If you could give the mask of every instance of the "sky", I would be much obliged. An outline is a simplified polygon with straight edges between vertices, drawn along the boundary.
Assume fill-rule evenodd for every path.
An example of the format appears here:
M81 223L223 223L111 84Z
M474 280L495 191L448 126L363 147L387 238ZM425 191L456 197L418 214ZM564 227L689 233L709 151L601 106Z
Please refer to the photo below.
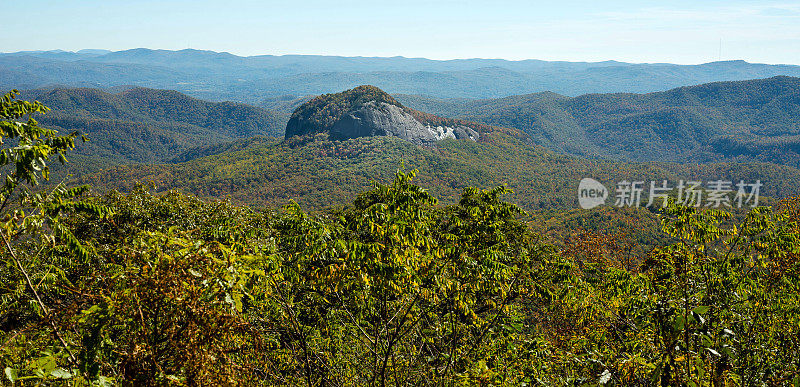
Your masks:
M777 64L800 64L800 0L752 1L727 0L615 1L519 1L515 0L467 1L305 0L301 1L183 0L56 0L0 0L0 13L3 17L3 32L0 36L0 52L61 49L71 51L87 48L121 50L141 47L174 50L189 48L228 52L238 55L318 54L322 55L423 57L432 59L485 58L591 61L615 60L628 62L696 64L720 60L745 60L751 62Z

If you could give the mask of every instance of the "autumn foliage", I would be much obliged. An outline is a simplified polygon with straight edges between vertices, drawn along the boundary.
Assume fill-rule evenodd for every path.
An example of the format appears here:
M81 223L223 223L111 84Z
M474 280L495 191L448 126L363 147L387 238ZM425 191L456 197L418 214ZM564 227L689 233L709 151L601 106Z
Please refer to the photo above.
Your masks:
M293 202L278 211L255 209L218 201L207 201L172 191L158 195L142 184L124 194L91 195L86 188L37 192L29 176L42 176L41 161L72 148L72 137L58 137L29 120L21 127L13 124L40 107L15 104L9 96L3 103L3 137L18 138L21 145L3 152L21 168L9 173L7 198L17 204L1 208L3 241L0 273L0 361L5 385L427 385L787 385L800 383L800 318L798 200L789 200L774 208L759 207L740 219L726 212L671 206L659 214L664 242L644 252L635 249L626 235L576 230L557 242L534 231L520 208L503 200L508 188L464 189L456 203L442 206L432 194L414 183L415 173L400 169L388 183L377 184L333 211L309 213Z

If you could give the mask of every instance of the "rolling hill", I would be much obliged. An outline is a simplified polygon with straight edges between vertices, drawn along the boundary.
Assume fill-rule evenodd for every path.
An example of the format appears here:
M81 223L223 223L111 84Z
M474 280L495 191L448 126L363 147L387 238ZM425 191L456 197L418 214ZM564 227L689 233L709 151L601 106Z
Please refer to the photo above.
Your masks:
M501 133L489 133L484 142L477 143L469 140L443 140L435 147L422 147L395 137L365 137L341 141L332 140L323 135L310 142L295 142L264 138L243 140L219 153L212 151L183 163L118 166L81 178L79 182L92 183L95 187L129 190L139 181L152 181L158 190L179 189L202 197L229 198L236 203L271 207L284 205L293 199L306 209L321 209L345 202L371 186L373 180L388 182L398 168L419 169L418 182L446 202L455 202L464 187L471 186L485 188L505 184L515 192L508 199L531 211L560 211L577 208L577 186L582 177L592 177L613 188L621 180L660 181L665 178L674 184L679 180L697 180L706 181L720 179L764 182L763 194L774 197L786 197L800 194L800 169L772 164L744 163L694 164L593 161L558 155Z
M320 209L341 203L370 186L373 180L387 181L401 165L419 170L419 182L445 201L454 201L466 186L487 187L506 185L514 191L510 199L530 211L561 211L576 208L578 182L584 177L593 177L612 189L621 180L661 181L698 180L763 181L763 195L785 197L799 194L800 169L768 163L717 163L711 164L619 161L581 158L557 154L536 144L516 130L461 121L457 122L480 130L480 140L450 138L432 143L416 144L398 135L373 133L344 138L337 134L337 121L354 110L389 102L398 109L408 109L376 87L360 87L346 92L319 97L300 106L291 120L303 117L306 123L295 127L304 129L298 132L289 129L284 140L258 137L196 149L177 163L121 166L83 177L80 181L104 188L130 189L140 181L151 181L160 189L181 189L202 197L227 197L239 203L263 206L281 206L293 200L307 208ZM416 112L422 122L448 121L426 113Z
M278 113L247 105L229 102L215 103L196 99L175 91L135 88L112 94L97 89L79 88L72 89L36 90L23 93L24 98L36 99L51 108L51 112L38 118L40 123L63 132L80 131L91 140L76 149L75 155L90 157L110 164L131 163L166 162L195 147L217 144L258 135L269 136L282 136L287 117Z
M410 107L449 117L456 117L488 124L515 128L524 132L536 143L554 151L584 157L618 160L692 162L755 161L800 166L800 78L774 77L767 79L731 82L721 82L678 88L662 92L643 94L589 94L572 98L552 93L541 93L486 100L440 100L416 96L395 96Z

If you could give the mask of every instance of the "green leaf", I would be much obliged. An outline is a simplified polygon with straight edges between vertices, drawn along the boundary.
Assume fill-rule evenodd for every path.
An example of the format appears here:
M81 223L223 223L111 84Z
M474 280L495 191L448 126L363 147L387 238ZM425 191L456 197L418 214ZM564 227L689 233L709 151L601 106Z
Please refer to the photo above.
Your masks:
M50 375L56 378L63 379L69 379L73 377L73 374L69 371L65 369L61 368L57 368L50 373Z
M56 369L57 365L55 358L52 356L45 356L37 359L32 363L33 368L34 367L37 374L41 374L42 376L50 374L54 370Z
M8 380L12 382L12 383L17 381L18 379L18 375L16 370L9 367L6 367L4 371L6 376Z
M690 314L690 321L696 321L700 323L701 325L704 324L705 324L705 319L699 314L693 311Z
M608 383L611 379L612 376L610 371L607 369L606 369L599 375L600 377L598 381L599 384L604 384Z
M702 345L707 346L705 347L710 347L714 344L713 343L708 335L702 335Z
M704 314L708 311L710 307L708 306L698 306L691 311L698 314Z
M680 331L684 329L685 324L685 320L683 316L677 315L673 323L673 329L676 331Z

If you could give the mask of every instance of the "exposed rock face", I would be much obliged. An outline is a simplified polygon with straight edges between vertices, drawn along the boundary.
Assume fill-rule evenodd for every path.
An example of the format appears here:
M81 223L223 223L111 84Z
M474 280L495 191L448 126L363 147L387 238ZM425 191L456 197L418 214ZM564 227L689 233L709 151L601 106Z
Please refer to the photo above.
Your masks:
M432 131L437 135L438 139L452 138L457 139L470 139L474 141L478 140L480 136L479 132L467 126L462 125L454 126L455 127L447 126L437 126L433 127L429 125L426 125L426 128Z
M383 102L366 102L363 107L345 114L334 124L330 131L331 137L338 139L345 139L369 136L389 136L398 137L419 144L429 143L448 138L469 138L475 140L480 136L475 130L463 126L458 128L424 125L400 107Z
M297 109L287 125L286 138L291 136L327 132L332 139L347 139L372 136L389 136L398 137L417 144L427 144L448 138L477 140L480 135L478 131L463 125L452 126L435 126L423 124L406 109L392 98L378 89L366 85L358 88L341 93L323 96L311 101Z

